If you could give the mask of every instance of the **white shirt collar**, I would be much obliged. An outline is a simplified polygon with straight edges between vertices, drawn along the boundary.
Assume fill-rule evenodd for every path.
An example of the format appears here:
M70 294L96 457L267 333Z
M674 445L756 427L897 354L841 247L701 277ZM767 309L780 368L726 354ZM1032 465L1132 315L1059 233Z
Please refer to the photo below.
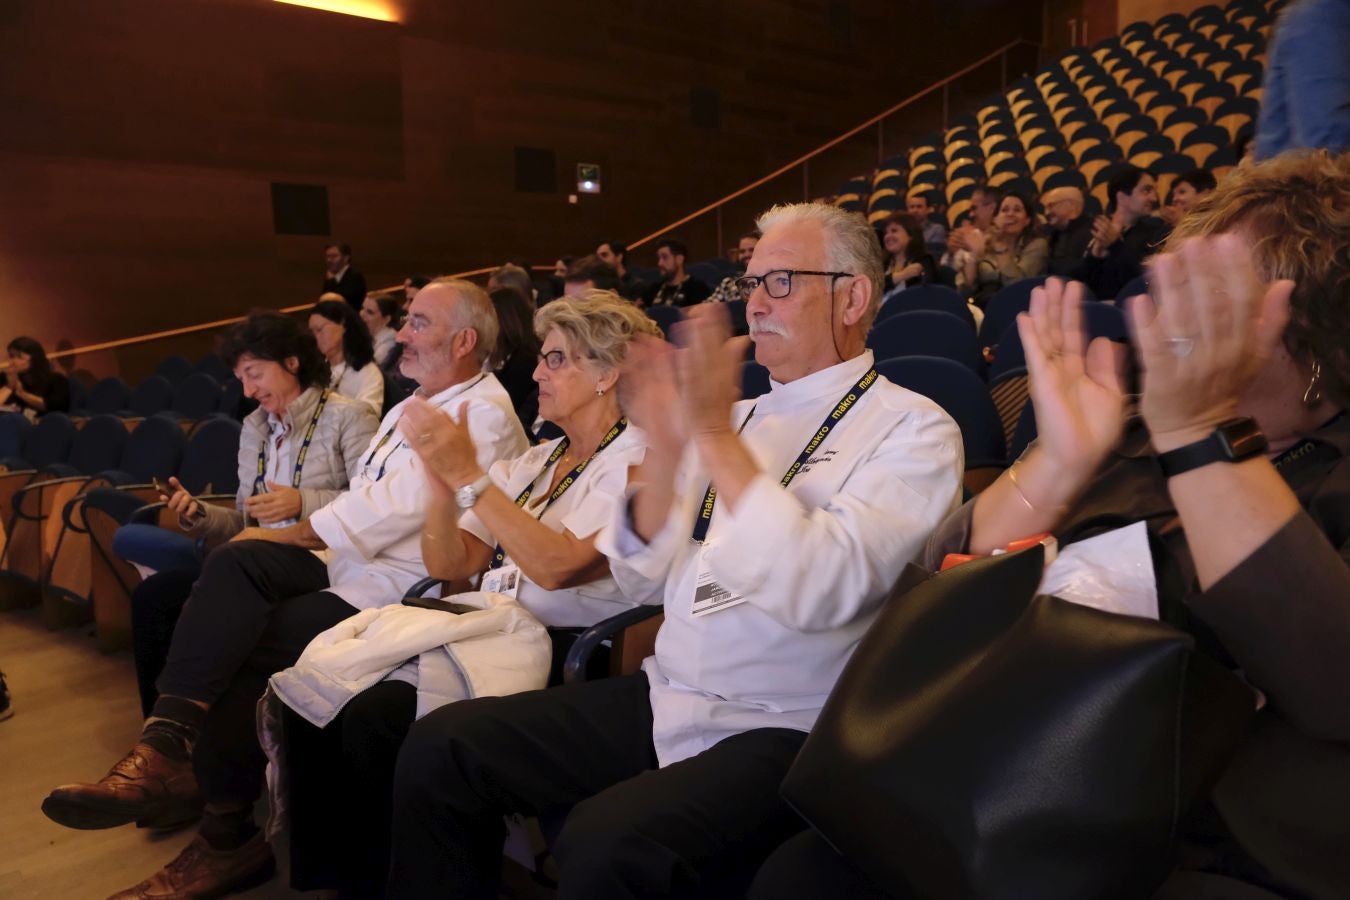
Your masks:
M757 404L760 412L783 412L801 404L824 399L837 400L849 386L858 381L875 364L872 350L865 350L860 355L785 384L770 379L771 391L757 399Z
M416 395L421 396L434 406L442 406L457 395L465 392L485 378L488 374L479 372L469 378L447 388L432 396L427 396L420 386Z
M349 268L349 266L345 266L332 276L335 282L340 282Z

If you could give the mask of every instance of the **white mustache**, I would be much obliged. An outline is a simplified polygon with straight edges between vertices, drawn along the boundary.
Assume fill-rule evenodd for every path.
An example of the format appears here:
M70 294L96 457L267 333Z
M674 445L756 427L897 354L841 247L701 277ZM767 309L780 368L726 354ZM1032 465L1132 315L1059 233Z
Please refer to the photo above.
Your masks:
M765 334L769 334L787 337L788 335L787 331L780 323L759 319L749 322L749 334L752 338L758 335Z

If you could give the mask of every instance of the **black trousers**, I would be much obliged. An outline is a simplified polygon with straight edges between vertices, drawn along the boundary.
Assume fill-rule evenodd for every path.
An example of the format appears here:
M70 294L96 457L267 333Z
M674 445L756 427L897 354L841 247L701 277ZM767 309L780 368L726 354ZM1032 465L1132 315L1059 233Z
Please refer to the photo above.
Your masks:
M132 647L143 714L148 717L159 694L155 684L165 665L176 625L198 576L195 572L162 571L144 580L132 593Z
M252 803L262 791L266 761L257 739L255 708L270 675L293 664L314 636L358 611L329 591L326 566L307 550L266 541L245 541L223 544L210 554L177 623L166 662L157 682L159 693L204 702L210 706L194 750L194 766L206 802L222 804Z
M289 777L291 887L302 891L336 889L340 897L373 900L383 896L389 868L391 801L396 759L416 715L416 689L405 682L383 681L353 698L327 726L321 730L287 708L284 713L284 736ZM561 684L562 663L576 635L573 631L550 631L554 654L549 686ZM600 678L608 669L609 649L598 647L588 667L589 677Z
M393 847L388 894L400 898L496 898L504 834L503 814L548 815L572 807L552 852L560 867L559 898L700 897L740 896L761 859L803 825L779 797L779 784L806 736L788 729L760 729L730 737L698 756L658 769L651 737L652 720L646 675L640 674L542 691L455 703L429 714L413 726L398 758L393 798Z
M841 855L815 830L806 830L790 838L771 854L760 869L747 896L747 900L816 900L820 898L838 897L850 900L902 900L896 895L890 894L873 885L854 865Z

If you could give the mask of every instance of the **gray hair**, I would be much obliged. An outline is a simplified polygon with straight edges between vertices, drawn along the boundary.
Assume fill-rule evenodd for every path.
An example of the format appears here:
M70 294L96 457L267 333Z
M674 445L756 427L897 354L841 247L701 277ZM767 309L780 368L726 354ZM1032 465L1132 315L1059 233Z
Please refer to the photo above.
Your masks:
M542 342L550 330L557 329L573 352L593 360L605 368L618 368L626 356L627 346L639 333L662 337L662 331L651 318L614 292L590 289L581 296L556 300L543 306L535 316L535 330Z
M770 228L802 222L813 222L821 226L826 236L826 268L831 271L846 272L866 278L872 287L870 302L859 324L864 333L869 329L879 307L882 294L883 278L882 251L874 231L861 214L846 211L835 206L821 203L777 204L757 218L756 226L762 234L767 234Z
M529 273L522 267L509 263L503 265L493 272L490 277L490 283L495 282L498 286L507 288L517 291L528 301L535 303L533 281Z
M496 347L499 329L495 308L487 292L476 284L462 279L438 278L433 283L448 287L455 291L459 301L454 306L452 327L459 329L469 328L475 331L477 338L474 352L479 364L485 364Z

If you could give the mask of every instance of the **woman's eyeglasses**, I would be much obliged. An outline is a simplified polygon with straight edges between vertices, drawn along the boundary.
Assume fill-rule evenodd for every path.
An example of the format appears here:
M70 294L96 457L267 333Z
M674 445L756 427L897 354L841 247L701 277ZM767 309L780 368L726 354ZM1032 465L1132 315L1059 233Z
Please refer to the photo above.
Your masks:
M559 349L556 349L540 354L539 358L549 370L557 370L563 367L567 361L567 356L565 352Z

